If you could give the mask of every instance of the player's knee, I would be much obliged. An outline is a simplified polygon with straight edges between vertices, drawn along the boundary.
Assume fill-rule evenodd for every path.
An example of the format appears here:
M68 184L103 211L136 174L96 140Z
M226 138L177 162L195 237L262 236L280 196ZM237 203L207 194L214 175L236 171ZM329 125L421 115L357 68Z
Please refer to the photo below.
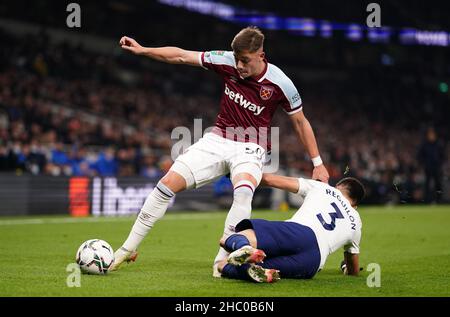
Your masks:
M186 189L190 189L195 187L195 180L192 172L190 168L185 164L179 161L175 161L175 162L172 166L167 174L161 180L164 184L170 188L176 193L177 193Z
M183 176L176 172L172 171L169 170L169 171L160 181L163 185L170 189L172 192L177 193L186 189L186 180Z
M234 167L231 172L231 175L233 183L237 183L238 181L245 180L251 181L255 188L256 187L257 187L261 181L262 177L262 169L258 164L250 163L243 163Z
M170 188L173 187L177 180L175 172L169 170L160 180L159 182Z
M246 173L241 173L237 175L235 175L232 179L233 183L236 184L241 181L250 181L254 187L257 187L259 182L258 181L252 174Z

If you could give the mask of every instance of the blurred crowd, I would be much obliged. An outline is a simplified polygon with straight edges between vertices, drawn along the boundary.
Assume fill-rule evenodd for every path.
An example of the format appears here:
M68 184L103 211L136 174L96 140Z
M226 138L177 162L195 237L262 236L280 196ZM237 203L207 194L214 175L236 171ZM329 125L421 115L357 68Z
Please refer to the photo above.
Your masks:
M34 175L47 174L57 176L130 176L161 177L171 167L172 129L182 126L192 128L194 118L203 118L203 129L212 125L218 111L221 88L220 79L206 71L185 67L145 65L138 58L99 54L66 43L54 44L44 32L38 36L17 37L2 31L3 43L0 48L0 171L12 171L18 174L29 173ZM395 203L439 200L442 193L442 180L450 175L449 148L445 144L449 137L449 94L443 94L423 79L421 66L403 69L381 64L363 68L354 59L352 51L344 51L343 59L349 66L343 78L324 76L318 81L308 80L294 69L290 75L296 82L304 102L304 110L315 131L321 153L333 182L344 176L351 175L362 178L369 187L368 203ZM288 116L279 110L273 125L280 127L281 168L291 175L310 175L313 166L290 126ZM431 183L437 185L427 193L423 188Z

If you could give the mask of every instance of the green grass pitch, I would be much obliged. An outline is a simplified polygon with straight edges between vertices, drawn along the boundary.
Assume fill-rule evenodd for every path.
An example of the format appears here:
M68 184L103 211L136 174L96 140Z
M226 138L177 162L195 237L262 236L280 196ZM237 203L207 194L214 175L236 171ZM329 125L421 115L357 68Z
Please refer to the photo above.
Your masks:
M92 238L100 238L107 241L115 248L119 247L128 234L135 217L115 218L97 218L74 219L66 217L0 218L0 296L135 296L158 297L234 297L337 296L450 296L450 206L401 206L396 207L361 207L360 211L363 222L363 232L360 261L364 269L370 263L378 263L381 268L381 287L367 287L366 280L371 272L364 270L359 277L347 277L342 275L338 268L343 253L339 251L330 256L324 269L311 280L282 280L274 284L260 284L234 280L213 278L211 265L218 249L218 240L222 232L226 212L192 213L168 213L155 227L142 244L137 262L105 276L81 275L81 287L68 288L66 284L67 275L66 266L73 262L77 248L83 241ZM252 217L274 220L285 220L294 212L254 211Z

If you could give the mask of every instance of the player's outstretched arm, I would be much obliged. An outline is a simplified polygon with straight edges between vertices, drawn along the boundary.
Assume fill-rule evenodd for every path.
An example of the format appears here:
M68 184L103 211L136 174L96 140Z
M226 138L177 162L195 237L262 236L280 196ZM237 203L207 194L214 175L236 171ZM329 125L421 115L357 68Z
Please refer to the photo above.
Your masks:
M308 120L304 115L303 111L300 111L290 116L292 122L297 135L302 143L305 147L309 155L312 159L319 158L320 162L313 163L315 166L313 172L312 179L319 180L323 182L328 183L329 175L327 170L324 165L321 161L319 152L315 136L312 128Z
M263 186L267 186L276 188L296 193L299 191L299 182L297 178L272 174L265 173L262 177L261 184Z
M199 58L201 52L185 50L177 47L161 47L157 48L147 47L141 46L137 41L132 38L124 36L120 39L119 43L122 49L126 50L135 54L145 56L153 59L159 61L172 64L184 64L194 66L201 66Z

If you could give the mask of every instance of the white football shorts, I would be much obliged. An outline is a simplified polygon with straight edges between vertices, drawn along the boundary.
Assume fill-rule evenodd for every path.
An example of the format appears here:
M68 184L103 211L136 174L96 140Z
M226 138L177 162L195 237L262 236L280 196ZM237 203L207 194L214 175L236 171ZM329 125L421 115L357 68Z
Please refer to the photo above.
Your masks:
M265 149L256 143L244 142L239 142L227 139L213 133L206 133L199 141L188 147L184 153L177 157L170 170L176 172L185 178L187 184L187 188L198 188L215 180L224 175L230 173L230 179L241 173L247 173L253 176L257 180L258 184L261 181L263 164L265 160Z

